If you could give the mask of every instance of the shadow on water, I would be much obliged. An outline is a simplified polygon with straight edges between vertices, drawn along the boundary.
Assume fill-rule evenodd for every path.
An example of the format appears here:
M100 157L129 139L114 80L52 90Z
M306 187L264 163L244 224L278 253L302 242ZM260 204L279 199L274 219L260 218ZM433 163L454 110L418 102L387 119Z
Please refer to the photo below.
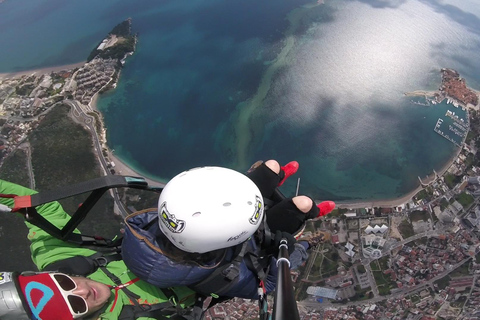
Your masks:
M381 8L379 9L386 8L397 8L407 1L405 0L348 0L351 1L358 1L369 5L373 7L374 8Z
M473 14L468 12L464 11L458 7L448 4L444 4L437 0L422 0L420 1L434 8L438 12L442 14L448 18L468 28L469 31L480 35L480 18Z

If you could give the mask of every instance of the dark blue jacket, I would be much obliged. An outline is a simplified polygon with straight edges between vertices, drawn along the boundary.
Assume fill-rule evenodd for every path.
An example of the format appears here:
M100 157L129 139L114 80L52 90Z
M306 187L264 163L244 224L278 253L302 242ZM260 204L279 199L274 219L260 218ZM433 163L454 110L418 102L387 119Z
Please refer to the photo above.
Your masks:
M218 265L212 262L205 265L189 265L177 263L171 260L163 254L164 244L167 240L160 229L158 223L158 215L156 209L149 209L132 214L126 218L126 228L122 245L122 256L125 263L131 271L143 280L161 288L165 288L182 285L187 286L192 285L208 277ZM248 269L243 260L240 265L240 271L238 280L228 291L221 295L226 297L258 298L258 279L254 272ZM270 271L265 282L267 293L274 290L276 282L276 259L271 258ZM234 249L228 247L224 260L230 263L234 258ZM257 251L257 245L252 238L247 245L252 252Z

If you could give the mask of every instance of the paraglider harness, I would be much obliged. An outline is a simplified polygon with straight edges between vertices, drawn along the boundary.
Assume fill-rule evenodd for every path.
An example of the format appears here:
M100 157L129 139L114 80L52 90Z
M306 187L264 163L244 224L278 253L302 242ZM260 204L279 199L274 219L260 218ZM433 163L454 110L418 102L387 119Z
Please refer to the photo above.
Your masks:
M112 240L97 236L90 236L72 232L86 217L89 212L106 191L113 188L129 188L140 189L160 193L164 189L160 187L150 187L144 178L128 176L109 175L81 183L65 187L59 190L49 191L23 196L0 194L3 198L14 198L14 207L12 211L22 214L26 221L42 229L58 239L86 247L92 247L99 252L89 257L77 256L52 263L44 270L54 270L65 273L86 276L94 272L99 268L120 287L120 280L114 275L108 271L106 267L109 262L122 259L120 252L122 237ZM136 305L124 306L119 319L135 319L139 317L150 317L158 319L180 319L201 319L209 305L204 301L214 295L214 304L228 299L222 299L221 295L229 289L234 283L239 274L239 266L243 259L248 268L256 274L259 280L258 296L259 300L259 314L260 320L269 319L268 307L264 282L268 273L269 259L261 254L247 251L246 243L237 246L234 261L226 262L216 269L209 277L190 287L197 292L197 300L190 315L186 318L186 310L172 305L170 301L152 305L141 305L136 301L137 296L125 287L121 288L131 299ZM55 226L37 212L34 207L80 194L90 192L86 200L80 205L67 224L61 229ZM273 238L264 219L259 231L263 237L262 241L270 244ZM264 199L266 210L285 197L277 188L272 199ZM173 291L166 289L161 289L169 299L175 296Z

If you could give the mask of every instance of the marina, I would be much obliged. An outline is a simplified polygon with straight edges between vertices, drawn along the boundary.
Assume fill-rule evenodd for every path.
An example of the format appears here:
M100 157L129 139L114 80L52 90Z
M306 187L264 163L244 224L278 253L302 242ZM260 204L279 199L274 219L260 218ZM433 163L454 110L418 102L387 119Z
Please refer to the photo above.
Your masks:
M453 111L448 110L445 114L445 118L438 118L434 128L435 132L456 145L460 148L468 132L469 124L468 117L466 117L467 121L462 117L458 115Z

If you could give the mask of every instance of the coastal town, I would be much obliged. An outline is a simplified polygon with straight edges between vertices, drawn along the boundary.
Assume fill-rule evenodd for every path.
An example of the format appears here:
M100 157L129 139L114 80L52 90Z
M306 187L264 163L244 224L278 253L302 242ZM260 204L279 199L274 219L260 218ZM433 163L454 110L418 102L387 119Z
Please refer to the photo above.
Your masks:
M313 246L309 251L309 258L301 268L291 272L301 319L396 319L428 320L439 319L480 319L480 236L480 161L477 151L480 146L479 96L478 92L467 87L466 83L455 70L441 69L442 82L438 90L433 92L418 91L404 95L413 97L424 96L432 107L445 100L451 101L452 109L464 109L467 119L454 119L449 133L439 125L434 128L458 147L457 156L442 172L435 172L426 179L419 178L419 187L408 197L385 203L339 204L337 209L327 218L309 222L300 240L309 241ZM70 116L91 132L98 158L106 174L118 174L118 165L108 149L101 114L93 105L98 94L115 88L124 62L133 51L123 49L121 55L104 55L106 51L128 41L119 34L110 34L96 47L94 57L78 67L52 72L36 72L0 78L0 166L22 146L48 113L60 103L71 106ZM206 319L255 319L259 316L257 302L237 298L217 305L208 310Z

